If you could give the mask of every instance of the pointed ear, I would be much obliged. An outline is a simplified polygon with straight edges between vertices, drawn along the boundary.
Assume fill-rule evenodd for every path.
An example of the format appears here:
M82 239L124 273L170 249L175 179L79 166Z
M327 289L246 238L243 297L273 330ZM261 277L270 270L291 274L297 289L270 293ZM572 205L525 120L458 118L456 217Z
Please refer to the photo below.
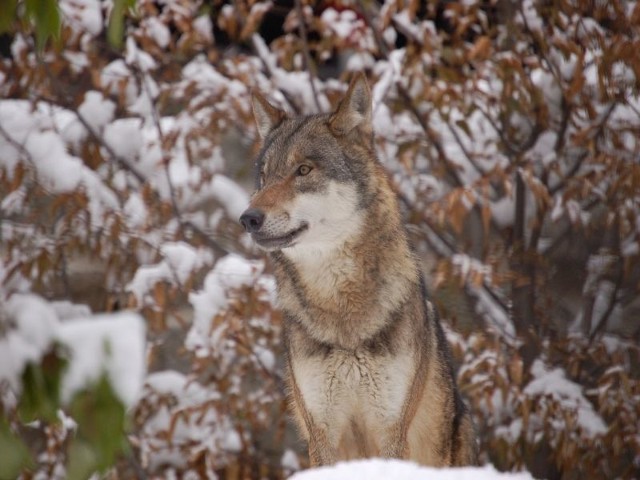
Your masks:
M358 126L366 133L372 133L371 116L371 92L364 74L359 72L352 79L348 91L329 121L329 125L334 132L339 135L345 135Z
M252 101L253 111L260 137L264 139L269 133L272 130L286 118L286 113L283 111L271 105L262 95L257 92L253 92L252 97Z

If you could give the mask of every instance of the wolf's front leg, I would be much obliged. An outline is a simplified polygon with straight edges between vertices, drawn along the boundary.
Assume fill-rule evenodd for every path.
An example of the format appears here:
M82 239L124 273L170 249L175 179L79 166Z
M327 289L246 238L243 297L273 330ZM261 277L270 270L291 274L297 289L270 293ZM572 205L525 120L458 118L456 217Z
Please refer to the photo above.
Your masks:
M311 433L308 439L310 466L313 467L325 465L330 465L336 463L338 460L336 449L329 444L326 433L316 428L313 428L314 432Z
M380 447L380 456L386 458L409 459L409 451L406 438L406 431L403 427L401 420L386 428L380 437L381 438Z
M312 413L304 399L299 385L296 379L291 363L288 364L288 375L287 379L290 387L290 406L299 429L302 434L308 443L309 456L311 466L329 465L337 462L339 458L336 448L329 440L330 437L327 431L328 425L322 418L318 419L313 417ZM312 379L316 379L320 376L315 372L308 377ZM303 375L303 385L308 382L307 375Z

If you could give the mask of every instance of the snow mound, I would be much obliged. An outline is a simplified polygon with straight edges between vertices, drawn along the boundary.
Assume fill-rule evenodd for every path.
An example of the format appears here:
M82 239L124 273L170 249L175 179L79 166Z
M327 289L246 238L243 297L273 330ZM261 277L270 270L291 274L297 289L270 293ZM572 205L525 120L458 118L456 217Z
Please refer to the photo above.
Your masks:
M93 315L91 318L71 321L61 324L58 331L58 339L71 351L71 360L68 371L64 374L62 393L64 402L70 401L74 394L97 382L102 374L106 374L115 392L125 405L130 407L136 402L146 373L145 354L145 322L138 314L131 312L120 312L112 314Z
M524 393L530 397L543 396L549 396L561 403L565 409L576 411L578 424L589 436L604 435L607 431L607 427L604 421L596 411L591 403L583 394L583 387L567 378L563 369L559 368L548 370L544 365L542 361L538 359L533 363L531 370L534 378L525 388Z
M356 461L339 463L334 466L324 467L307 470L293 475L289 480L385 480L389 479L400 480L485 480L494 479L529 480L533 478L528 472L510 473L500 473L492 466L439 469L419 466L414 463L393 459L368 459Z
M34 294L14 294L0 308L6 314L6 324L0 326L9 329L4 337L0 338L0 383L6 382L11 390L18 394L21 389L20 378L28 363L39 363L44 355L58 342L69 354L69 364L62 380L61 396L64 402L70 401L73 395L97 382L102 374L106 375L116 394L126 406L132 406L138 398L146 372L145 355L146 343L144 319L134 312L125 312L91 315L88 307L58 302L51 303Z

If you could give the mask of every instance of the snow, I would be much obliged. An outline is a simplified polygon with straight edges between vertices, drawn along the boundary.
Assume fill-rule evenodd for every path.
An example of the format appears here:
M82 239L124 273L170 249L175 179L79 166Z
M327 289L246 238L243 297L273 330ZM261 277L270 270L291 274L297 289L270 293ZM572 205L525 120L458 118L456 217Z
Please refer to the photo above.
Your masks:
M0 135L0 166L11 172L19 159L26 161L35 169L36 178L42 186L52 193L68 193L81 187L92 193L89 197L89 210L94 220L100 219L104 211L118 208L118 200L114 193L105 187L99 176L84 164L80 158L69 153L67 142L76 143L86 134L72 112L42 103L35 104L35 110L32 104L26 101L6 100L0 103L0 123L6 135ZM61 134L57 129L64 129Z
M490 202L491 215L495 222L499 227L504 228L513 225L515 216L515 199L512 194L507 194L494 202Z
M187 463L184 452L186 448L196 448L219 457L242 450L242 437L232 426L230 419L212 408L212 402L220 400L220 395L217 391L207 388L179 372L169 370L149 374L144 388L144 398L155 406L152 415L145 423L140 438L140 446L143 462L149 465L152 470L161 466L171 465L180 468Z
M477 275L481 276L483 280L490 281L492 270L492 266L484 264L478 260L465 254L454 254L451 258L451 264L456 267L455 272L462 278L467 279L467 277Z
M286 449L283 454L281 458L281 464L284 469L293 472L300 470L300 464L296 453L290 449Z
M77 188L82 178L83 162L78 158L71 155L66 151L66 147L59 135L51 131L46 131L36 135L31 136L25 146L37 169L42 184L54 193L62 193L71 191Z
M0 381L6 381L13 392L19 393L21 389L19 380L27 363L39 363L43 355L53 348L58 342L69 355L69 364L63 375L61 397L64 402L70 401L76 393L89 387L98 380L102 374L106 374L114 391L126 406L131 406L137 400L146 370L145 351L146 345L144 320L137 314L130 312L96 315L88 315L88 307L67 302L48 302L35 294L14 294L5 301L4 312L9 321L8 333L0 339Z
M169 370L165 371L157 372L148 375L145 381L145 386L151 389L155 392L161 395L178 395L187 388L188 381L187 377L181 373L173 370Z
M230 429L222 437L220 441L220 448L226 452L233 453L237 453L242 451L242 439L239 433L235 430Z
M387 107L382 103L387 93L391 87L401 79L402 65L406 53L404 49L399 49L390 53L388 61L382 61L377 63L375 70L378 75L380 75L378 82L372 86L372 99L373 119L374 129L379 132L385 132L389 126L393 127L393 122L391 122L391 115L387 114L378 119L376 112L383 106Z
M239 96L247 93L247 88L243 83L237 80L228 78L218 72L204 55L198 55L184 67L182 72L183 78L189 82L194 82L202 89L209 91L211 95L215 95L223 91L228 91L231 96Z
M95 36L99 35L103 28L103 18L101 9L102 7L101 2L94 0L61 0L59 3L60 9L63 15L63 21L71 26L80 32L87 32Z
M288 94L291 98L295 98L302 107L304 113L317 113L316 102L319 104L322 111L328 111L330 107L328 99L322 92L322 86L320 82L305 71L288 71L279 67L277 63L277 58L270 50L263 39L255 33L252 37L252 43L258 55L270 72L270 80L273 84L270 89L277 93L279 90ZM312 80L319 95L314 99L311 85Z
M475 309L477 313L497 329L503 336L505 340L509 343L516 337L515 328L509 314L491 297L489 293L482 288L470 288L477 300Z
M53 309L56 315L61 321L70 320L89 317L91 314L91 309L87 305L81 304L76 304L66 300L62 301L54 301L49 304Z
M30 294L15 294L8 299L3 307L4 313L16 326L0 339L0 382L7 381L11 389L18 393L21 389L19 379L24 369L28 363L38 363L43 355L50 347L55 338L58 321L52 308L38 296Z
M276 363L276 359L274 353L270 350L260 345L256 345L253 350L254 353L260 365L270 372L274 371Z
M129 36L126 41L125 52L125 60L128 65L132 65L143 72L147 72L156 68L156 63L153 57L139 48L133 37Z
M106 100L101 92L95 91L88 91L85 94L83 103L78 108L78 112L90 127L94 133L98 134L107 124L113 120L115 111L115 104L109 100Z
M203 40L210 42L214 41L212 33L213 29L212 27L211 20L208 15L203 15L196 18L193 22L193 27L196 32L201 36Z
M138 268L131 282L127 285L126 290L134 294L139 306L151 303L150 295L155 285L160 282L166 282L170 284L180 286L186 282L192 274L214 260L209 250L195 248L184 242L165 242L160 250L163 257L161 261L153 265L144 265Z
M566 378L564 370L560 368L548 370L538 358L531 367L531 372L534 378L524 389L524 394L530 396L549 396L556 400L567 410L576 412L578 425L585 433L591 436L604 435L607 431L606 425L602 418L595 411L592 404L584 397L582 386Z
M518 441L521 436L523 428L523 420L520 418L516 418L507 426L500 425L495 429L495 433L497 437L501 437L507 440L509 443L514 444Z
M419 466L413 463L399 460L368 459L357 461L339 463L334 466L317 468L299 472L292 476L290 480L389 480L387 479L402 480L490 480L496 479L523 480L533 479L529 473L500 473L493 466L437 469Z
M124 60L120 59L116 59L103 68L100 74L100 82L107 92L115 96L124 93L128 105L138 100L139 95L139 91L135 81L132 78L132 74Z
M162 48L166 48L169 44L170 40L170 32L167 26L161 21L155 17L148 17L143 20L142 24L147 31L151 38L156 42L158 46Z
M245 286L252 286L263 282L260 278L264 268L264 262L248 260L238 255L229 254L218 261L213 269L205 278L203 290L191 293L188 299L194 309L193 325L188 334L185 343L186 348L196 351L196 355L204 356L212 350L222 356L221 361L229 362L233 361L225 355L225 346L218 343L226 326L223 324L212 330L212 321L216 314L225 309L234 297L233 291ZM265 353L261 353L262 357L270 363L271 359L265 357ZM221 368L225 368L224 363Z
M103 137L105 142L114 152L118 156L128 160L135 160L138 156L143 145L143 141L141 133L142 121L137 118L122 118L108 124L105 128Z
M135 228L143 227L148 221L148 217L149 213L142 197L138 192L133 192L123 206L123 212L127 218L127 222L130 227Z
M375 59L370 53L366 52L356 52L348 58L345 68L345 71L358 72L373 68L375 64Z
M97 382L102 374L106 374L112 387L125 406L133 406L138 398L146 371L145 350L145 321L132 311L113 314L95 315L89 319L68 321L60 326L56 337L70 350L71 362L63 378L62 391L62 400L68 402L78 392Z
M542 31L544 23L538 14L536 8L536 4L534 0L525 0L519 10L518 9L519 14L518 18L525 23L527 27L533 31Z
M339 12L330 6L322 12L321 19L334 34L343 39L348 39L353 35L355 31L364 27L363 20L359 19L355 11L346 9Z
M399 30L408 35L414 40L421 42L423 37L424 33L423 29L412 20L409 11L405 9L400 12L393 15L393 19L397 24L399 26Z
M209 186L211 194L225 209L230 219L237 221L249 204L249 196L243 188L227 177L223 175L215 175Z

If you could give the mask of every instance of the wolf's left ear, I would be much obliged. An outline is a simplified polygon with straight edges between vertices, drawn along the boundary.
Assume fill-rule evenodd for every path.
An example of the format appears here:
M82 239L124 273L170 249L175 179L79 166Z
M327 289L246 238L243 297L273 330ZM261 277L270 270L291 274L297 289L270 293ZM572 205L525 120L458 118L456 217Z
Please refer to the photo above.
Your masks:
M286 113L283 111L273 106L260 94L256 92L253 92L252 97L252 103L254 116L257 124L257 128L261 138L264 138L286 118Z
M364 132L368 134L372 132L371 117L371 92L364 74L359 72L352 79L348 91L329 121L329 125L334 132L339 135L345 135L350 132L356 127L360 127Z

